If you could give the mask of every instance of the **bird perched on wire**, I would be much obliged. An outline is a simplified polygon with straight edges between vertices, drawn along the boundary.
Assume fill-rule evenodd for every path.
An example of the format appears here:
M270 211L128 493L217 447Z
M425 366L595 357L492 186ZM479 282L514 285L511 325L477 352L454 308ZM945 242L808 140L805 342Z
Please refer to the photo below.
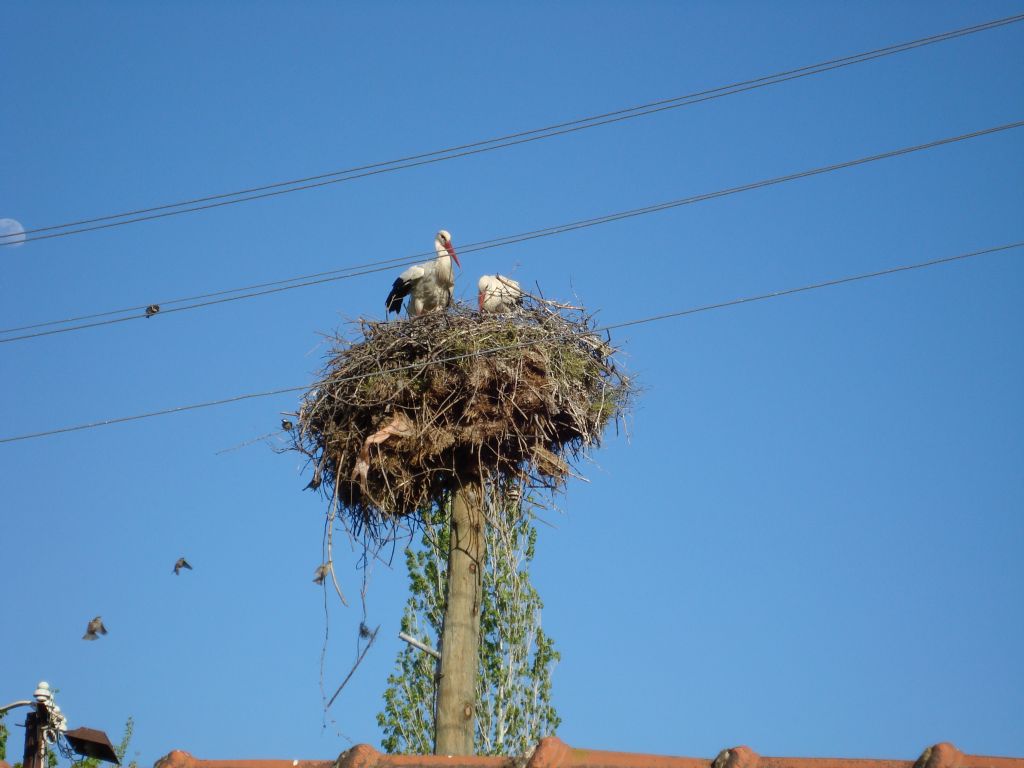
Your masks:
M445 230L440 230L435 237L435 251L437 255L434 261L413 266L401 273L394 283L386 301L386 312L400 313L404 297L410 296L407 308L408 314L412 317L439 310L445 309L451 305L454 288L454 272L452 261L461 268L461 265L452 242L450 233Z
M146 308L145 312L145 316L148 318L153 316L160 312L160 306L156 304L151 304Z
M179 575L180 571L184 568L185 569L193 570L192 566L188 563L184 557L179 557L175 563L173 570L174 575Z
M498 275L483 275L478 282L478 304L480 312L497 313L503 313L512 311L523 304L524 295L518 282L509 278Z
M85 640L94 641L98 639L100 634L104 635L108 634L108 632L102 621L101 616L97 616L88 622L86 632L81 639Z
M329 563L323 563L316 568L314 575L313 583L320 585L323 585L327 575L329 572Z

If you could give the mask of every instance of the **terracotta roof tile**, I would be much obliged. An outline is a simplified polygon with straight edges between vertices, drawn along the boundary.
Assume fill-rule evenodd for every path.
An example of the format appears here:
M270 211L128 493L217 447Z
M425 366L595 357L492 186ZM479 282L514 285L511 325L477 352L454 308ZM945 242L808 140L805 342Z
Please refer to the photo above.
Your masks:
M386 755L367 744L360 744L342 753L337 760L199 760L182 751L174 751L157 761L155 768L608 768L1024 768L1024 759L1018 758L966 755L946 741L927 748L916 761L869 759L763 757L745 745L724 749L714 759L650 755L646 754L591 750L571 747L554 736L541 740L531 754L523 757L481 756Z

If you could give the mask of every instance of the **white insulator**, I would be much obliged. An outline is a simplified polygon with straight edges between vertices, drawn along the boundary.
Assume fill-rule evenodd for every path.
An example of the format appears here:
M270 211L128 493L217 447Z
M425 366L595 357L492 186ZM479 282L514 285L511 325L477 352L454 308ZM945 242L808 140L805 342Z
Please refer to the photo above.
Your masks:
M52 700L52 693L47 682L41 681L34 693L34 697L38 702L43 703Z

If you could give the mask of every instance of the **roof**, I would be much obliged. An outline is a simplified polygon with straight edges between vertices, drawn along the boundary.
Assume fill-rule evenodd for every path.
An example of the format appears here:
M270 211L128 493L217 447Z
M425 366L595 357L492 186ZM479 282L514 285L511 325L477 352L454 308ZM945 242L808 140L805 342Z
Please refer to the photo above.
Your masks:
M929 747L915 760L762 757L747 746L739 746L722 750L715 759L684 757L660 756L646 754L593 750L571 747L556 737L549 737L541 740L531 754L522 757L482 756L387 755L366 744L359 744L344 752L335 760L200 760L183 751L174 751L157 761L154 768L442 768L606 768L1024 768L1024 758L997 757L965 754L947 741Z

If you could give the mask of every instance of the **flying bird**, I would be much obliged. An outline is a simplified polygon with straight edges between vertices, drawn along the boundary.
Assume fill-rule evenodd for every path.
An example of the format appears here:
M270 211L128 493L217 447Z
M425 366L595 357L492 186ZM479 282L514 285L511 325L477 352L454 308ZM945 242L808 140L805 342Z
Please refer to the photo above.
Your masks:
M509 312L517 307L522 306L524 295L518 282L509 278L498 275L483 275L478 282L478 304L480 312L497 313Z
M386 312L400 313L404 297L411 296L406 309L411 317L446 308L451 305L454 289L454 272L451 261L462 267L451 240L451 235L445 230L440 230L435 239L435 251L437 255L434 261L413 266L401 273L394 283L386 301Z
M329 570L329 563L323 563L316 568L313 583L320 585L323 585Z
M93 641L97 640L100 634L104 635L108 634L108 632L104 625L100 616L97 616L88 622L86 633L83 635L82 639L85 640Z
M174 575L179 575L179 573L183 568L191 570L194 568L188 563L184 557L179 557L176 562L173 569Z

